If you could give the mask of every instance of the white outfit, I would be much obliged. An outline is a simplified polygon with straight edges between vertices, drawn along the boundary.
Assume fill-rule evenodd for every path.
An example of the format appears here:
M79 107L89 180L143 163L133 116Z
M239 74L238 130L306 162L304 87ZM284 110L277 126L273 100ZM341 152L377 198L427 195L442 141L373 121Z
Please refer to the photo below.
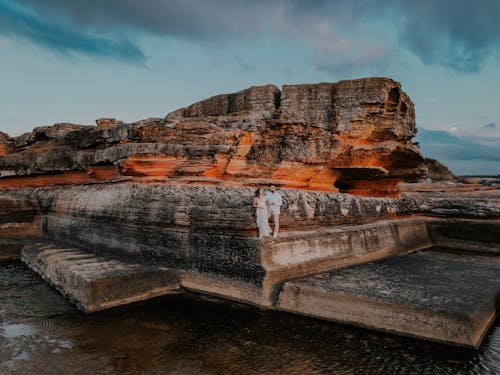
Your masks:
M257 205L256 210L256 223L259 233L259 237L269 236L271 231L268 219L268 211L266 203L266 197L261 198L257 197L256 200Z
M281 195L278 191L273 193L267 193L266 196L266 202L268 206L270 212L274 214L275 213L280 213L280 207L283 203Z
M274 228L273 237L277 237L279 229L279 223L280 207L283 203L281 195L279 192L273 192L275 193L270 193L266 194L266 203L268 207L269 211L272 215L273 216Z

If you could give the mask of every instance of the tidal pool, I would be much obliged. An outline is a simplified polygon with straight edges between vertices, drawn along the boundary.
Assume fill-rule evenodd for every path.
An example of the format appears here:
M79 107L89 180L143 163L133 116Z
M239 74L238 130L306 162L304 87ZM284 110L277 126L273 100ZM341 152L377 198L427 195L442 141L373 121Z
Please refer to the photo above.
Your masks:
M0 374L215 374L301 374L500 374L500 323L496 322L479 351L458 348L390 335L277 312L266 312L236 304L222 303L191 296L170 296L90 315L83 315L37 275L19 262L0 263Z

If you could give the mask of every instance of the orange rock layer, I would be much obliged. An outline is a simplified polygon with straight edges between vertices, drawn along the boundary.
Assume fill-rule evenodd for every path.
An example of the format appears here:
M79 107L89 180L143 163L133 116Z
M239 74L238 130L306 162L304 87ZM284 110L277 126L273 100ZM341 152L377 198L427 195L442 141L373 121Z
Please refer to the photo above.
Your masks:
M7 153L11 152L11 150L8 146L0 144L0 156L7 154Z
M12 177L8 177L0 179L0 188L6 189L7 188L34 187L39 187L63 185L83 184L107 181L118 179L123 177L115 166L105 167L94 166L89 168L85 171L77 171L65 172L58 174L34 176Z
M114 119L99 119L97 127L66 124L37 128L31 133L11 139L4 136L0 146L0 188L24 186L42 186L128 180L149 182L215 184L235 186L256 186L271 184L300 189L347 192L360 195L393 196L399 194L397 183L417 178L423 173L422 164L423 158L418 148L411 140L416 133L413 105L398 83L386 78L369 78L359 80L311 85L285 85L281 91L274 85L255 87L232 94L216 96L171 113L164 119L149 119L128 125Z

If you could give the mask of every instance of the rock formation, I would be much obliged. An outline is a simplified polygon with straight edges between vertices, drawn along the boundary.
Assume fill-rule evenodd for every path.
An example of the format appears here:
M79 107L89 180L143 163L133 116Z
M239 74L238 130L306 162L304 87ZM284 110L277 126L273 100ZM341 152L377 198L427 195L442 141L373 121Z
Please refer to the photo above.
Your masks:
M0 156L4 155L13 151L12 142L11 138L6 133L0 132Z
M196 292L275 309L343 321L343 314L334 314L339 299L315 275L400 254L425 250L433 246L469 251L489 252L492 258L499 255L500 190L490 187L446 181L439 184L409 183L426 175L425 160L411 138L416 134L413 104L396 81L383 77L309 85L261 86L226 95L219 95L173 112L162 118L151 118L128 124L109 118L98 119L96 127L63 123L35 129L14 139L0 132L0 260L22 255L22 260L87 312L169 293ZM488 315L469 316L475 338L462 340L465 333L436 330L450 323L461 326L458 314L441 314L439 320L428 318L435 313L429 301L442 296L448 288L441 288L427 299L416 296L416 303L422 305L424 327L418 333L394 319L391 310L381 309L373 322L371 310L352 323L462 345L477 346L489 326L497 285L477 270L486 292L477 299L486 302ZM253 202L255 187L272 183L282 187L281 230L279 238L257 238ZM302 301L315 297L316 311L305 311ZM429 265L428 270L439 274L447 283L454 280ZM412 315L411 309L395 300L397 309ZM398 272L395 277L405 280L410 273ZM429 257L429 264L439 264L439 258ZM425 278L419 288L426 291ZM413 290L406 283L401 290ZM329 308L325 315L323 301Z
M117 120L114 118L100 118L95 121L97 126L100 127L111 127L124 124L124 122Z
M433 181L456 181L457 177L444 165L440 162L434 159L428 158L424 158L424 164L427 169L426 177L431 179Z
M412 137L416 134L413 104L397 82L386 78L369 78L356 80L305 85L284 85L281 91L274 85L254 87L232 94L218 95L173 112L162 119L149 119L129 124L112 119L98 119L97 127L68 124L59 124L38 128L13 140L14 150L0 158L0 187L39 186L112 180L128 180L143 181L160 180L170 183L214 184L232 186L258 186L272 183L280 186L314 190L347 192L363 195L398 195L398 182L416 179L424 173L423 158L417 146L412 143Z

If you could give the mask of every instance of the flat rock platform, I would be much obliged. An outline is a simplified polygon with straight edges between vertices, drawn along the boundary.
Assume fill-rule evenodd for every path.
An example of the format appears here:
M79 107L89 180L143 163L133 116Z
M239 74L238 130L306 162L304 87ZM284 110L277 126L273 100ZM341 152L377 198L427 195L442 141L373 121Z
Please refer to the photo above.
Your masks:
M478 348L496 316L496 308L499 302L500 292L500 257L492 255L465 254L436 249L404 256L400 256L324 273L285 283L279 298L278 309L290 312L389 332L462 346Z
M84 312L89 313L129 303L148 299L163 295L178 293L180 288L175 278L168 269L163 267L147 266L131 263L127 263L112 259L106 258L74 248L43 242L25 246L21 253L23 262L40 275L50 284L61 292Z

